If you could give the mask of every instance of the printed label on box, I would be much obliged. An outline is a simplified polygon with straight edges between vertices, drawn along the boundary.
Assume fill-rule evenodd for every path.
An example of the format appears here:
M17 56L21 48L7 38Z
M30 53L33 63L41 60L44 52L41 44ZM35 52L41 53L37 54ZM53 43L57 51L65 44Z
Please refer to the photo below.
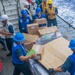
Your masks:
M32 26L31 29L34 29L36 27Z

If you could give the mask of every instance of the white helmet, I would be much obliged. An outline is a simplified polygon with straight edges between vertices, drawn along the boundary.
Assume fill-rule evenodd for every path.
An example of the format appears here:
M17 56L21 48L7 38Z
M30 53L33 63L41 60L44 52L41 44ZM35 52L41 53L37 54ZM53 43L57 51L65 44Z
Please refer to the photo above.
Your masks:
M32 0L32 2L37 2L34 0Z
M1 21L8 20L9 17L5 14L3 15L2 15L0 19Z
M24 7L26 5L30 5L29 4L26 0L24 3Z

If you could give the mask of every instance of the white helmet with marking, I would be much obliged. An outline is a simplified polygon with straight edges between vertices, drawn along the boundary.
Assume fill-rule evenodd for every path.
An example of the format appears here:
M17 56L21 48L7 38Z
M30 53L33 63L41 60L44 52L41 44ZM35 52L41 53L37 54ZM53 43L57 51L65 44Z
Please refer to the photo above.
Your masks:
M10 18L5 14L3 15L2 15L0 19L1 21L8 20Z
M24 3L24 6L29 5L29 4L26 0Z

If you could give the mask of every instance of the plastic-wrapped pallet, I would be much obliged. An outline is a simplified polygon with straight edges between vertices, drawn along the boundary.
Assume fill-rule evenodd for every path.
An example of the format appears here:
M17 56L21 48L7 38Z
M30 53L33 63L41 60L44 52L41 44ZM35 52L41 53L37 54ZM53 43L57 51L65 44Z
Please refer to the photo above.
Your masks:
M50 40L51 42L51 39L54 34L55 33L50 33L52 34L48 34L44 35L36 41L36 45L37 44L43 45L49 42Z
M62 36L63 35L59 32L55 32L57 33L52 33L44 35L36 41L36 44L43 45L57 38Z

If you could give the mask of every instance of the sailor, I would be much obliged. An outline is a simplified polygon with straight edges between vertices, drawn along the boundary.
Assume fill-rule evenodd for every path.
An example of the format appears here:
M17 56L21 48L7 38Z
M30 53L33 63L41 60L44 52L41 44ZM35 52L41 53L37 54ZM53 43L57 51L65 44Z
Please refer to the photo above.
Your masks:
M29 9L29 4L26 0L24 3L24 9L22 10L26 10L32 21L32 17Z
M48 6L47 1L48 0L43 0L40 6L42 10L42 14L43 12L45 15L45 11L46 11Z
M45 12L47 16L48 22L48 27L52 26L50 25L57 26L57 23L56 16L58 13L58 11L56 7L54 6L52 6L52 0L48 0L47 4L48 2L48 6L47 9Z
M28 16L28 14L26 10L22 10L21 13L22 15L19 19L19 29L21 33L28 33L27 28L27 24L30 24L31 22L30 16Z
M34 22L37 18L38 19L46 18L46 17L44 13L43 15L40 7L37 7L36 9L36 13L33 17ZM46 26L46 24L40 24L39 27Z
M55 68L50 68L49 71L50 75L52 72L64 72L68 71L71 75L75 75L75 39L72 39L70 42L69 47L72 51L73 52L72 55L69 56L61 67Z
M23 42L25 39L24 35L22 33L18 32L18 34L17 32L15 36L14 34L13 40L16 42L13 43L12 50L12 62L14 66L15 66L13 75L20 75L21 71L24 75L32 75L30 69L29 68L28 59L33 58L37 55L33 54L29 56L26 56L27 54L26 50L24 46Z
M12 23L10 23L8 18L10 18L5 14L1 16L1 21L3 25L3 29L4 30L0 31L1 34L5 35L6 39L6 42L8 50L10 51L9 54L6 55L9 56L12 54L12 49L13 39L14 31Z
M36 0L37 5L40 6L43 0Z
M30 10L32 17L36 12L37 5L35 0L32 0L30 4Z

